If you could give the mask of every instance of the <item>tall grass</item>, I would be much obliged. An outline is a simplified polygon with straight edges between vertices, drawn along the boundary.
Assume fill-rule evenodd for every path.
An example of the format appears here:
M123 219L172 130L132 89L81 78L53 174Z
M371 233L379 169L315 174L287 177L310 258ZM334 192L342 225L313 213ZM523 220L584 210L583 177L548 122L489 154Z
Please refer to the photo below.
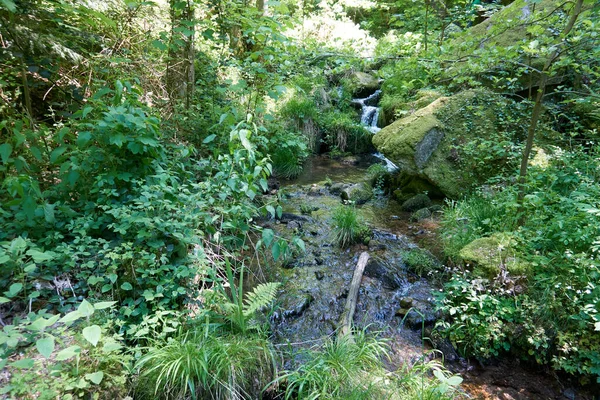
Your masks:
M245 336L229 334L220 335L215 332L188 332L187 334L152 348L138 362L136 366L141 373L137 389L136 398L155 399L202 399L206 398L230 400L237 399L259 399L262 388L275 378L276 366L271 345L266 338L255 336Z
M355 208L344 206L340 206L333 212L333 232L334 240L340 247L344 248L358 242L368 233L369 229L359 217Z
M327 340L321 348L308 350L305 355L307 361L296 369L291 371L287 371L276 380L285 384L285 399L304 399L308 400L321 399L339 399L343 398L362 399L370 399L381 398L378 392L380 388L370 379L375 371L378 375L383 371L381 359L386 348L383 342L363 332L359 332L352 336L348 336Z

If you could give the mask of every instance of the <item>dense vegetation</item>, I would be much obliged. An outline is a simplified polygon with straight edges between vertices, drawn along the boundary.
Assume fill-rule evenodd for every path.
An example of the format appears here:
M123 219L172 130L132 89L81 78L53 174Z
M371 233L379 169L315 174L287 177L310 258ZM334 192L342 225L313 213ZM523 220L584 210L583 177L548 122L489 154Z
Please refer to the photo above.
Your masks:
M448 195L441 226L445 264L456 272L449 276L429 257L413 251L406 257L418 272L444 282L437 303L444 317L435 328L465 356L483 360L508 354L562 371L585 385L600 380L600 167L598 141L600 122L600 5L591 1L530 1L532 15L513 14L526 2L491 1L477 7L465 0L415 2L407 0L345 1L182 0L152 1L0 0L0 398L278 398L454 398L460 380L434 361L390 373L385 370L386 342L362 330L350 337L329 338L298 358L271 344L268 317L279 290L278 282L269 282L260 266L285 264L306 246L300 237L282 238L256 221L282 217L281 200L269 195L274 178L296 178L310 154L327 153L331 158L373 151L372 133L360 124L353 99L368 87L357 73L366 71L382 82L380 127L439 104L451 104L434 115L448 131L469 132L447 143L448 155L459 168L449 174L465 180L458 193L445 191L434 177L390 176L382 166L368 170L373 190L404 201L415 195ZM370 233L351 206L339 206L331 238L341 249L370 239ZM243 283L251 275L253 287Z

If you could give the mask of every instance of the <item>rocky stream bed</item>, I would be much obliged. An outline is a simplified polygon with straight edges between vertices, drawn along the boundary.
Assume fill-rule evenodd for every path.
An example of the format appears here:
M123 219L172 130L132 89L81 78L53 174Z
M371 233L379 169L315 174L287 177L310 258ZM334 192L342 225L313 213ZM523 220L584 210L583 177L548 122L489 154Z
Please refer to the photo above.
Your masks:
M389 342L389 368L392 370L443 354L447 368L464 376L463 387L468 397L483 399L580 399L593 398L576 392L545 371L530 369L515 359L499 360L484 364L461 358L449 343L441 339L433 340L439 352L431 352L433 342L423 337L431 335L431 329L439 316L435 311L434 292L440 290L433 283L415 273L416 265L409 265L410 253L417 252L430 262L441 263L441 250L438 233L439 206L433 205L431 216L417 221L410 221L411 213L404 211L398 202L382 194L375 194L359 205L351 205L374 233L368 244L357 244L344 251L334 244L332 233L332 214L335 209L343 204L343 192L366 179L368 165L382 161L374 156L336 160L318 156L309 160L302 175L293 181L280 182L279 193L283 198L283 214L281 219L266 221L262 224L284 237L300 236L306 244L306 252L296 255L283 265L268 272L271 278L283 283L281 294L277 302L277 310L271 318L273 339L277 346L286 346L296 349L317 345L325 338L335 334L344 306L359 254L367 250L371 256L361 283L354 321L355 328L377 332ZM287 359L288 367L296 361Z

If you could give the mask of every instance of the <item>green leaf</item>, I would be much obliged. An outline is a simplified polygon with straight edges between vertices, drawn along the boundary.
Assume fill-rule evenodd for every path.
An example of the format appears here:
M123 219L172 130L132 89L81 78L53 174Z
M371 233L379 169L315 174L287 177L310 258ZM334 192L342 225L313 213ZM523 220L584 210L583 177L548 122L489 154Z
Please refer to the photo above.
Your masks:
M122 284L121 287L122 290L128 291L133 289L133 286L128 282L126 282Z
M16 368L23 369L28 369L33 367L34 365L34 360L32 359L26 358L28 359L22 359L14 362L10 364L12 366Z
M52 151L50 155L50 163L54 164L59 158L68 148L65 146L60 146Z
M114 305L118 302L115 301L109 301L105 302L101 302L94 304L94 308L97 310L100 310L112 307Z
M252 146L248 138L250 134L250 131L246 129L240 129L238 133L239 138L242 144L246 150L250 151L252 150Z
M87 374L86 373L85 378L97 385L100 384L103 378L104 374L102 371L98 371L98 372Z
M120 133L116 133L118 134L114 134L109 138L109 142L110 144L114 144L118 147L121 147L126 139L124 135Z
M273 219L274 218L276 217L276 212L274 207L270 205L268 205L267 204L266 209Z
M216 137L216 135L214 134L212 134L208 136L203 140L203 144L207 144L213 141Z
M80 304L78 308L78 312L84 317L88 317L94 314L94 306L91 305L87 300L83 300L81 304Z
M82 333L85 339L95 347L98 343L101 337L101 328L97 325L93 325L83 329Z
M79 354L81 350L80 346L74 345L76 346L71 346L60 351L57 355L55 359L58 361L63 361L71 358L78 355Z
M5 297L0 296L0 304L2 304L10 302L11 300Z
M91 140L92 136L91 132L87 131L83 131L78 133L78 136L76 142L77 146L82 147L84 146Z
M5 143L1 145L0 146L0 156L4 165L7 163L11 153L12 153L12 147L9 143Z
M280 244L281 243L277 242L273 245L272 250L272 255L274 260L276 261L279 259L281 250Z
M274 231L270 229L264 229L262 233L262 240L265 244L266 246L270 246L271 242L272 243L274 236Z
M7 294L9 297L13 297L15 296L22 290L23 286L21 283L15 283L10 286Z
M38 250L34 249L29 249L26 254L32 257L35 263L43 263L49 261L50 261L54 258L54 254L50 252L42 252Z
M62 317L59 322L64 323L68 323L73 322L77 320L82 318L84 316L77 310L72 312L71 312Z
M293 240L294 244L304 252L306 252L305 244L303 240L301 238L297 237L296 236Z
M52 353L53 352L55 347L55 343L54 338L50 337L40 339L36 341L36 347L39 353L46 358L49 358Z
M81 117L84 118L93 110L93 107L89 106L87 106L82 110Z

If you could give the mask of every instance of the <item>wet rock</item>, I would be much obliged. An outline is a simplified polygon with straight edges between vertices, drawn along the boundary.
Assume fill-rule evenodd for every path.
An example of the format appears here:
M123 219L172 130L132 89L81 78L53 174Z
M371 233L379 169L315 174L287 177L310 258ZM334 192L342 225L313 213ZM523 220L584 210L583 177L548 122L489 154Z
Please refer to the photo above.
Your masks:
M282 215L280 219L279 220L283 223L287 223L291 221L296 221L307 222L311 220L306 216L289 213L282 213Z
M400 300L400 307L404 309L408 309L412 307L414 299L410 297L405 297Z
M324 272L319 270L317 271L315 271L315 276L317 280L322 280L324 277Z
M333 183L330 187L329 189L330 193L336 195L341 193L345 186L345 184L341 183Z
M272 176L267 180L268 190L268 192L271 192L279 190L280 186L280 183L278 179Z
M348 157L344 157L339 161L343 164L350 165L358 165L360 161L360 159L356 156L346 156Z
M383 262L375 257L369 259L363 274L371 278L379 280L385 288L392 290L400 288L402 283L402 266L394 265Z
M421 221L425 219L430 218L432 215L431 211L427 208L423 208L416 211L411 215L410 220L413 221Z
M410 329L415 330L422 329L423 325L428 326L432 325L436 322L437 318L435 314L431 311L427 311L423 312L412 309L404 314L404 324Z
M300 228L301 226L300 222L294 220L287 223L287 228L291 230L295 230Z
M340 195L342 200L351 201L358 205L364 204L373 197L373 191L371 187L365 182L360 182L362 183L355 184L343 189Z
M388 249L386 248L388 247L384 244L376 240L370 240L369 243L368 247L369 251L380 251Z
M322 188L321 188L315 184L314 184L308 189L307 194L309 196L319 196L323 194L322 192Z
M352 92L354 97L361 98L366 97L378 89L380 84L378 78L365 72L357 71L352 73L348 76L348 80L350 84Z
M431 199L427 195L423 194L417 194L404 202L401 207L403 211L413 212L431 206Z
M299 296L294 296L294 301L290 302L282 313L283 317L287 318L302 315L305 311L310 305L314 299L312 295L308 294L304 294Z

